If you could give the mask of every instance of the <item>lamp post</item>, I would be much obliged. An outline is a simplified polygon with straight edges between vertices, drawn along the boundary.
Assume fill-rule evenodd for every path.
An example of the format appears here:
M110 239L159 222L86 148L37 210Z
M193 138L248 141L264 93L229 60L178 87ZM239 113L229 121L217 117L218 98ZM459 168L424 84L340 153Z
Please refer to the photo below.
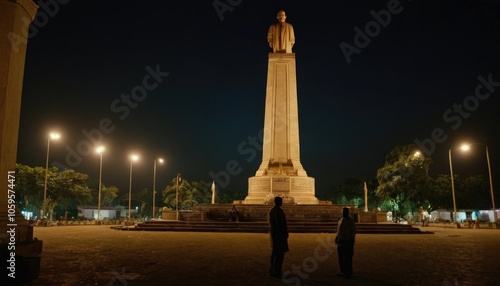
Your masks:
M452 164L451 149L449 149L449 156L450 174L451 179L452 195L453 199L454 217L455 228L460 228L460 224L457 221L457 211L456 204L455 191L454 184L453 171Z
M128 222L130 222L131 214L131 200L132 182L132 170L133 162L138 160L140 158L136 155L131 155L130 158L130 177L129 192L129 196L128 213Z
M156 173L157 159L155 159L154 162L154 168L153 185L153 190L152 207L152 217L154 220L155 216L155 207L156 185ZM159 163L163 163L163 159L159 158L158 161Z
M496 229L497 227L497 214L496 210L495 203L494 195L492 178L490 161L488 149L488 147L486 144L486 152L488 169L490 186L490 189L492 201L493 215L494 219L493 228Z
M101 146L96 148L96 151L99 155L100 153L100 162L99 181L98 200L98 211L97 221L99 224L100 220L100 211L101 199L102 181L102 163L103 153L105 149L103 146Z
M180 175L181 174L177 173L176 180L176 219L178 222L179 218L178 202L179 192L179 185Z
M493 227L495 230L497 227L497 216L495 204L493 186L491 170L491 169L488 146L486 144L478 143L473 143L469 144L463 144L461 148L463 151L467 151L470 149L470 145L476 144L485 146L487 163L489 179L490 191L491 195L493 212L493 216L494 220Z
M48 137L47 145L46 168L45 172L44 191L43 204L41 212L41 218L43 218L46 214L45 215L46 201L47 188L48 178L48 171L49 157L50 143L51 139L52 139L56 140L60 138L60 134L56 133L50 133Z

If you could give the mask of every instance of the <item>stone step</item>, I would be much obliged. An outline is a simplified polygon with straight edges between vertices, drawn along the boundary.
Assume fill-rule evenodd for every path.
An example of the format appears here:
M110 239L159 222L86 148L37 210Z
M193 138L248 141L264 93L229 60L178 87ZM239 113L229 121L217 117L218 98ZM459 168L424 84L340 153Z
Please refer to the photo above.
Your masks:
M148 231L181 231L204 232L237 232L260 233L267 233L269 229L267 222L243 222L197 221L193 222L179 221L164 221L156 220L137 224L133 227L116 226L111 228L119 230ZM424 232L419 229L410 225L397 224L393 223L384 223L380 224L374 223L357 223L357 233L386 234L421 234L430 232ZM288 229L290 233L335 233L337 229L337 222L288 222Z

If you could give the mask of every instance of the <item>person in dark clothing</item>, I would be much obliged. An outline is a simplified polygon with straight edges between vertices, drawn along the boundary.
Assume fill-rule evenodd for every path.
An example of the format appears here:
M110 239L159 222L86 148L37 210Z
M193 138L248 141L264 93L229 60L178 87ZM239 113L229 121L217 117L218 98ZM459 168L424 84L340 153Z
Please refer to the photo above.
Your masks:
M270 275L278 278L282 278L282 266L284 259L285 252L289 252L288 241L287 243L288 235L287 222L285 214L282 208L281 209L283 199L280 197L275 197L274 202L275 206L269 211L268 216L268 220L270 229L271 255L271 260Z
M239 213L236 208L234 204L229 212L229 221L234 221L238 222L239 218Z
M355 244L356 227L354 219L349 216L349 208L343 208L342 218L338 222L337 229L337 233L335 238L335 242L337 246L339 264L341 272L337 275L348 279L352 277L353 271L352 264L353 252L354 242Z

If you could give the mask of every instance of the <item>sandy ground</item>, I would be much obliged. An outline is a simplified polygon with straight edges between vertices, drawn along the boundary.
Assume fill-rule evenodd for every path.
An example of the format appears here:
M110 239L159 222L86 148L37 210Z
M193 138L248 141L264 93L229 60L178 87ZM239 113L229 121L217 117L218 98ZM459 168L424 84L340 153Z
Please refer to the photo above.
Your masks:
M463 229L425 228L435 234L359 234L355 247L353 280L344 280L334 275L338 272L337 254L331 243L333 235L324 233L300 234L292 233L289 238L290 252L286 254L283 268L285 276L282 280L268 276L270 248L268 234L240 233L159 232L111 230L109 226L58 226L54 227L35 227L34 235L44 243L40 275L36 280L25 285L445 285L500 285L499 265L500 249L500 230L484 229Z

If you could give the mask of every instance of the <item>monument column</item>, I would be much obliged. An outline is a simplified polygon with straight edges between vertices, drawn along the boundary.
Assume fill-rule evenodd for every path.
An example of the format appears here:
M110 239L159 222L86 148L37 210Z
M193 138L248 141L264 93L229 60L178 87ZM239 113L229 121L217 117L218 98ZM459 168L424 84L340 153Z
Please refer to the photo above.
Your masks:
M17 151L21 100L26 51L29 27L35 16L38 7L32 0L0 0L0 129L0 243L2 250L2 266L13 262L6 262L14 252L15 256L15 279L8 275L10 270L4 267L0 273L4 274L0 281L4 281L8 284L16 284L23 281L30 281L38 275L42 242L33 240L33 229L22 216L17 208L13 217L12 202L7 199L9 194L11 199L15 193L9 191L15 182L15 174ZM15 245L15 251L7 248L7 243L11 243L14 239Z
M292 25L285 22L286 16L284 11L278 11L278 23L271 25L268 32L268 42L274 53L269 53L265 109L262 162L254 177L249 178L249 184L248 195L244 202L248 204L254 204L271 203L275 196L283 196L285 204L289 203L300 204L318 204L319 200L315 197L314 178L308 176L300 161L299 127L298 118L297 84L295 55L291 50L295 42L295 38Z

